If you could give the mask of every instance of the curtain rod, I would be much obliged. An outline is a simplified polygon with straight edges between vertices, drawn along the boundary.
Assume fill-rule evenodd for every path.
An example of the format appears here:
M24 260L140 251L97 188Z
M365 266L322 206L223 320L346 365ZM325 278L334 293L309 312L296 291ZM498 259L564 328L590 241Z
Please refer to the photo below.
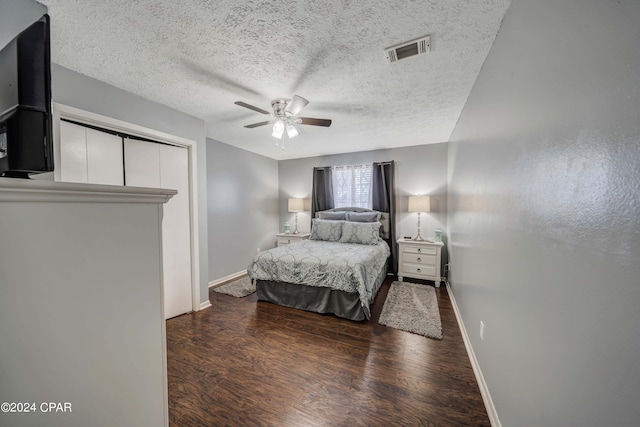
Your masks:
M351 166L355 164L350 164L348 165L339 165L329 166L315 167L312 169L330 169L334 167ZM376 164L376 163L384 165L395 163L395 160L390 160L392 161L376 162L372 162L372 164ZM367 163L358 163L354 165L360 165L365 164Z

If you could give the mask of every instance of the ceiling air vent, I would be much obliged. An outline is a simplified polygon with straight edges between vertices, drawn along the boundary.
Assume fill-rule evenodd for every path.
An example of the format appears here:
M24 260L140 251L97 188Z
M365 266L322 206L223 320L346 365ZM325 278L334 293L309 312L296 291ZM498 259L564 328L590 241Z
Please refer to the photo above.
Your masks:
M384 49L389 63L393 63L406 58L417 55L426 53L430 51L430 35L428 35L418 39L407 42L391 47Z

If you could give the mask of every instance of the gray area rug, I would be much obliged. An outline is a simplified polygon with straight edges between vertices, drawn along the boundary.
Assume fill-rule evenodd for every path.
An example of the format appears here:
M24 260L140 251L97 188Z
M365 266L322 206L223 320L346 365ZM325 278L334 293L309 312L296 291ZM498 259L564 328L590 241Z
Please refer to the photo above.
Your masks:
M249 277L250 276L243 276L241 278L221 286L212 289L216 292L225 294L240 298L245 297L256 291L256 288Z
M435 289L431 286L404 282L394 281L391 285L378 322L383 325L436 339L443 339L441 322Z

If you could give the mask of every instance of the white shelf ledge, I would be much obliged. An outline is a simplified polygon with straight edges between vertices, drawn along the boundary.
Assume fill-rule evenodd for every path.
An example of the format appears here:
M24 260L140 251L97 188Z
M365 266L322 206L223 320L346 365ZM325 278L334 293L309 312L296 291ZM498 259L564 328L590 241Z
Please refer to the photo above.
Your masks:
M165 203L176 194L177 190L149 188L70 183L37 180L6 178L0 178L0 202L54 202L89 203Z

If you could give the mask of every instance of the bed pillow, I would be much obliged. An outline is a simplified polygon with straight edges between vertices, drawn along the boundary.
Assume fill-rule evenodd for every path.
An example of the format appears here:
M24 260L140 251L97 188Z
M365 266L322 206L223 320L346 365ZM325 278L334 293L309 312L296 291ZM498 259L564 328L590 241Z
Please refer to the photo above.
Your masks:
M339 212L324 212L324 211L318 213L318 217L319 219L330 220L346 220L346 212L341 211Z
M346 219L352 222L376 222L380 220L381 216L381 212L348 212Z
M311 240L317 240L337 242L341 239L343 225L346 221L326 220L314 218L312 221L312 227L311 234L309 238Z
M342 235L339 241L342 243L352 243L370 245L374 245L378 243L381 224L380 222L370 222L364 223L347 221L343 223L342 231Z

